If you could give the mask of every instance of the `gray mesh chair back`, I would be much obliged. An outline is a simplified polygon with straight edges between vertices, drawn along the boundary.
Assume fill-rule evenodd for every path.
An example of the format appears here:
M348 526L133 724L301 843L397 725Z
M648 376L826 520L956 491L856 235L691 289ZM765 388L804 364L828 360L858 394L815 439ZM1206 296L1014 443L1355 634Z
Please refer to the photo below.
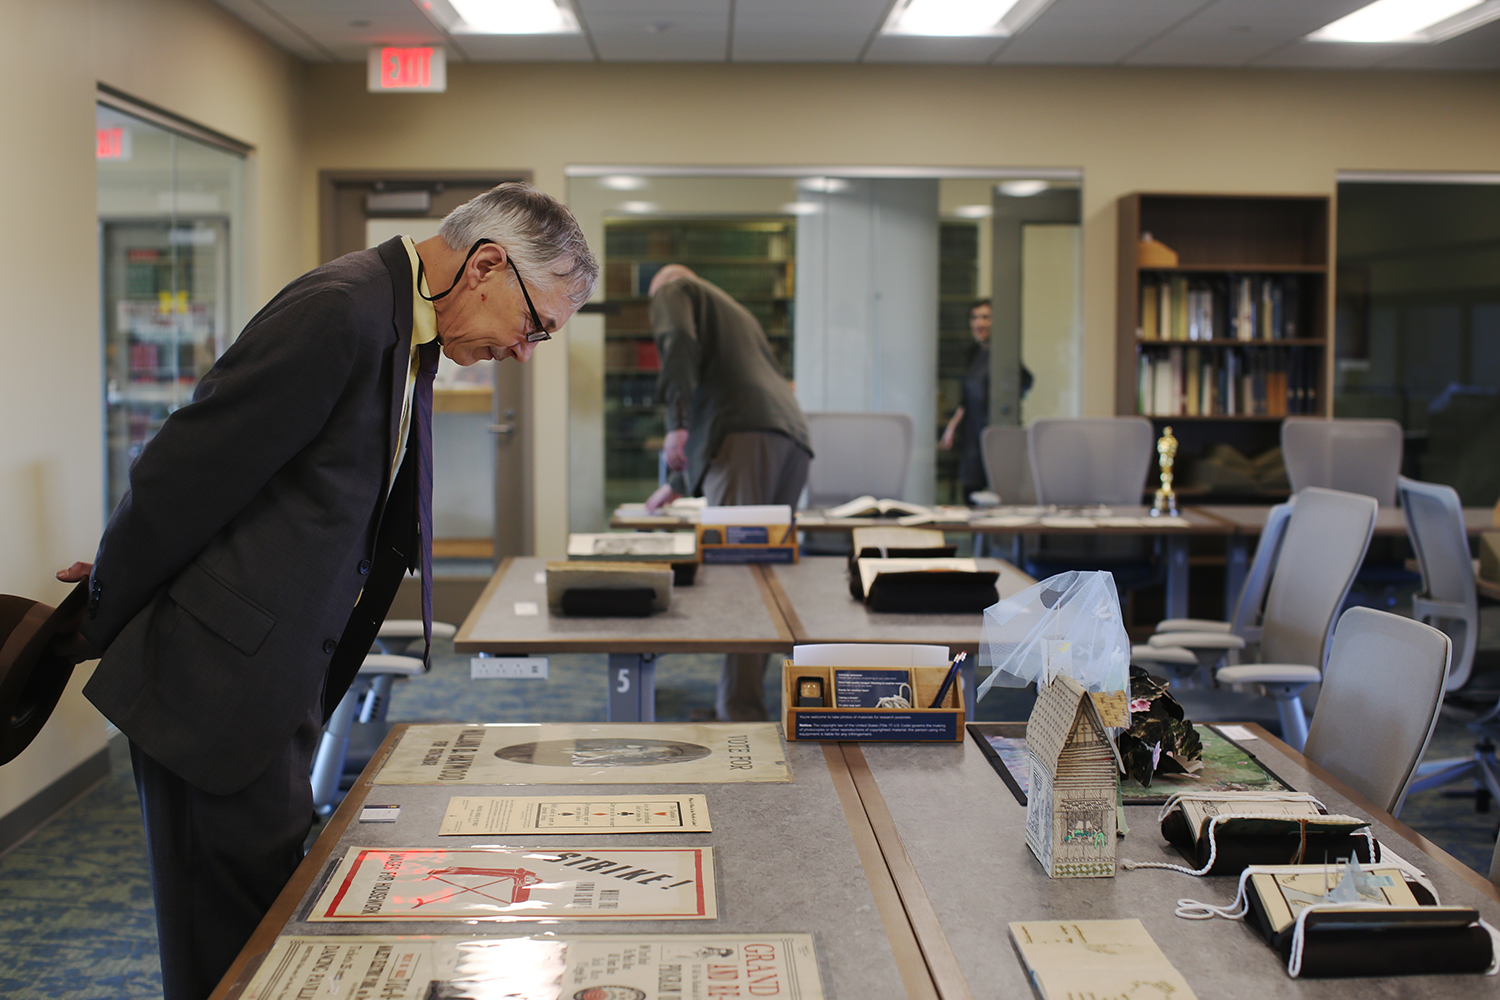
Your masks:
M1247 644L1260 643L1261 621L1273 570L1279 557L1294 502L1286 502L1270 508L1236 604L1233 616L1230 620L1230 631L1244 639Z
M1288 663L1322 668L1334 620L1344 601L1368 547L1379 506L1371 496L1310 487L1298 492L1268 589L1263 618L1260 663Z
M1396 483L1402 461L1403 433L1400 423L1387 419L1331 419L1315 417L1288 417L1283 422L1281 430L1282 449L1291 488L1295 494L1308 487L1319 487L1374 496L1383 507L1396 504Z
M1398 490L1409 537L1416 556L1422 580L1422 591L1413 598L1413 618L1443 630L1454 642L1454 656L1448 680L1448 690L1456 690L1468 680L1473 664L1478 632L1478 601L1474 568L1465 527L1461 502L1457 492L1449 486L1399 477Z
M1036 494L1033 486L1027 444L1028 431L1025 427L1012 425L990 425L985 428L981 436L982 455L989 489L1000 497L1002 503L1010 505L1032 505L1036 503Z
M807 483L807 506L814 507L836 505L867 494L880 499L904 499L912 442L912 421L906 414L879 412L815 412L806 414L814 457L810 464Z
M1388 813L1398 813L1413 774L1432 735L1448 674L1453 644L1443 632L1414 620L1357 606L1339 619L1304 754Z
M1142 503L1148 475L1155 462L1155 440L1151 421L1141 417L1119 417L1111 418L1038 418L1029 425L1027 442L1037 503L1062 505L1083 504L1133 505Z

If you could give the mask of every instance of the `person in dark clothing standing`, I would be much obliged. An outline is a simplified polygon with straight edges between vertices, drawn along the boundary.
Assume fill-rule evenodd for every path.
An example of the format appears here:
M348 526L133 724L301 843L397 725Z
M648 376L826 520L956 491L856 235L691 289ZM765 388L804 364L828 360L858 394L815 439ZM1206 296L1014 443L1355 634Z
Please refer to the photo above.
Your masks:
M969 313L970 330L975 342L971 350L961 384L960 403L943 431L940 441L942 449L959 449L958 477L964 501L972 492L987 489L987 479L983 463L981 439L989 420L990 372L991 368L990 337L992 322L992 304L990 299L982 299L971 305ZM1031 372L1022 365L1021 374L1021 389L1023 396L1034 381Z

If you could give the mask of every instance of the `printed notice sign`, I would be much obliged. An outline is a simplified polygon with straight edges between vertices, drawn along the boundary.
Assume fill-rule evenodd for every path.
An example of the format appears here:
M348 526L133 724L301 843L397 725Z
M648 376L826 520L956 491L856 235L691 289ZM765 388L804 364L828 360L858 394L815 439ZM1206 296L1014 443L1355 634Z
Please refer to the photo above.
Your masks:
M564 851L506 848L440 849L392 849L351 847L308 915L310 921L381 921L485 919L568 920L712 919L717 916L711 848L586 848Z
M493 784L635 784L791 781L778 728L774 723L665 724L590 724L412 725L389 754L373 783L378 784L470 785Z
M515 797L452 797L438 834L442 835L502 835L536 833L552 834L710 832L706 797L699 793L668 796L622 796L605 798L588 796L527 798Z
M462 1000L479 996L516 1000L707 1000L730 997L768 997L777 1000L819 1000L823 998L811 934L769 933L760 935L549 935L542 937L416 936L289 936L278 938L240 997L244 1000L362 1000Z

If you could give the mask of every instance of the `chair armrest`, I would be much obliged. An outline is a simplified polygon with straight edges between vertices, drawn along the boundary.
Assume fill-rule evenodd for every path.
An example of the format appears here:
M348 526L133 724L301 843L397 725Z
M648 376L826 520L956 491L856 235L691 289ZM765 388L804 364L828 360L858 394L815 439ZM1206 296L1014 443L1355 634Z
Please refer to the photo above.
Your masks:
M1156 633L1169 632L1230 632L1231 624L1225 621L1189 618L1178 618L1159 621L1155 627Z
M1197 666L1199 661L1192 651L1183 647L1175 647L1144 645L1133 645L1131 649L1131 662L1137 664L1178 665L1183 666Z
M1223 667L1216 672L1216 679L1222 683L1311 684L1321 681L1321 672L1315 667L1299 664L1287 664L1258 663Z
M360 676L381 675L414 676L422 674L424 670L424 664L421 658L396 655L380 654L368 654L363 661L358 672Z
M1232 633L1202 632L1168 632L1153 634L1148 640L1148 645L1155 647L1181 647L1191 649L1239 650L1244 648L1245 642L1243 638Z

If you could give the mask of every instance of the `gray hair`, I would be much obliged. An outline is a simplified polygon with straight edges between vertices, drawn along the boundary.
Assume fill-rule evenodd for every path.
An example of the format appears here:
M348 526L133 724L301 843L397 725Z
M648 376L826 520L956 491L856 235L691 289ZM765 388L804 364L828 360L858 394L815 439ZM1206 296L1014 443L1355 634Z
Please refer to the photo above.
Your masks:
M561 287L576 309L591 297L599 274L599 266L572 214L561 202L524 182L503 183L459 206L444 218L438 233L450 248L463 253L477 240L490 239L504 248L523 277L537 285L538 276L547 275Z

